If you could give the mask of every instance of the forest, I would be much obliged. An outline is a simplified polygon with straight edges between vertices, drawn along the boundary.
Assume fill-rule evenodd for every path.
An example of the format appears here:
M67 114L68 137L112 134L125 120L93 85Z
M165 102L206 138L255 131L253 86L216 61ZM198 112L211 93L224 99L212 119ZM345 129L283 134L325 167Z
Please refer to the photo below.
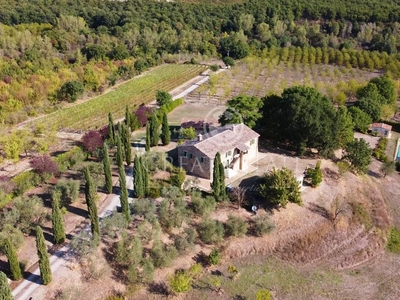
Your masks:
M159 64L180 62L180 55L184 58L195 55L203 58L228 56L234 59L241 59L250 54L258 56L264 51L273 51L294 57L294 61L306 61L325 64L336 64L371 70L389 71L393 77L398 77L400 73L398 50L400 46L400 3L396 1L368 1L360 3L356 1L322 1L254 0L237 3L213 4L203 1L197 3L145 1L50 1L46 0L26 1L0 1L0 123L7 126L19 123L31 117L57 110L64 103L102 93L105 89L142 72L148 68ZM309 56L301 55L307 51Z

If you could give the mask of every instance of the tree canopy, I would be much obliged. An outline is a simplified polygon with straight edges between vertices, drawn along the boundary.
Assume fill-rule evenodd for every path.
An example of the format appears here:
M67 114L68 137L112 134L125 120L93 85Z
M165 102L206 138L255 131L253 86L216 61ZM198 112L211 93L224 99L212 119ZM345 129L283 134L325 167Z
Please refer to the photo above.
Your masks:
M365 173L368 171L368 167L372 161L372 150L369 145L365 140L361 138L362 139L355 139L349 143L345 146L343 159L348 161L351 165L351 168L357 173Z

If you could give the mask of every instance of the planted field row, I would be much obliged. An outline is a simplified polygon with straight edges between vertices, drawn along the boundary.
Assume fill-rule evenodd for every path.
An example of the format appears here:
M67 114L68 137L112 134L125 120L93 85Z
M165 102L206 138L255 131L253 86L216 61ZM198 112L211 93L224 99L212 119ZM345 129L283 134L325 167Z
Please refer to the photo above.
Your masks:
M38 122L45 124L47 128L56 128L60 130L73 131L83 131L98 128L107 124L108 112L112 113L115 119L122 118L124 115L126 104L132 109L142 104L146 104L155 99L156 90L170 90L184 83L190 79L198 75L205 70L205 66L193 65L165 65L157 68L138 78L129 81L121 85L113 91L77 105L57 111L42 118Z

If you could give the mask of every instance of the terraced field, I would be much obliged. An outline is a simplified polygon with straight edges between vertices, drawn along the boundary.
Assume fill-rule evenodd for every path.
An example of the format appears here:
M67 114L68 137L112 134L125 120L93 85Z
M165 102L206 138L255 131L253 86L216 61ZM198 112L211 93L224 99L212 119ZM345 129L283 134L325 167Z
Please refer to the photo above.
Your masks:
M156 90L164 90L169 91L175 88L204 71L206 67L198 65L164 65L150 71L144 75L123 84L114 90L110 92L82 103L57 111L35 121L43 124L48 128L52 128L56 127L58 130L78 132L98 128L107 124L108 113L112 112L114 119L123 118L126 105L133 109L143 103L148 103L155 99Z

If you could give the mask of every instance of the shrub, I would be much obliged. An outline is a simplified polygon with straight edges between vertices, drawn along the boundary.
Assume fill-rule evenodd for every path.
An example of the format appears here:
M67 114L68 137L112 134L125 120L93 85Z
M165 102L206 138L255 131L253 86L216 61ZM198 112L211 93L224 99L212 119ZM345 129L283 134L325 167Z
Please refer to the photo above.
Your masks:
M376 147L373 152L373 156L377 159L381 161L385 162L389 159L388 158L386 155L387 140L388 139L383 137L381 138L380 138Z
M0 232L0 254L3 253L4 255L4 243L6 238L8 238L11 242L11 243L15 248L16 249L20 248L24 242L24 236L20 229L16 228L13 224L0 224L1 231Z
M103 147L103 138L99 131L93 130L92 130L85 133L82 138L82 145L84 149L90 153L93 153L98 149Z
M86 158L85 154L81 148L76 146L70 150L57 156L55 160L58 166L60 172L64 172L73 167L75 164L83 162Z
M110 215L108 216L103 218L101 222L101 230L102 234L111 238L115 238L117 237L117 233L121 231L122 229L126 229L128 225L128 223L125 218L122 214L116 213L115 211Z
M315 168L308 168L306 171L305 180L313 187L315 187L319 185L322 181L322 171L320 167L321 163L321 161L318 161Z
M78 99L78 97L82 95L84 88L83 84L79 81L66 81L61 87L59 91L58 96L59 100L63 101L74 102Z
M395 253L400 254L400 230L394 227L392 227L390 231L387 247L388 250Z
M60 202L61 206L65 206L69 205L77 200L79 195L79 190L80 186L79 181L68 179L66 180L59 180L55 186L54 187L52 192L57 191L61 192L60 197Z
M196 138L196 132L194 128L193 127L190 127L186 128L181 128L180 131L180 138L187 140L190 140Z
M161 107L162 106L166 105L172 102L173 101L172 98L171 94L168 93L168 92L160 90L159 89L156 93L156 99L157 105Z
M183 233L174 236L174 244L176 249L178 250L179 254L183 254L187 252L189 249L193 248L195 239L196 237L196 233L194 229L190 228L186 228Z
M150 256L152 260L155 267L158 268L163 268L169 266L172 262L172 261L178 257L178 253L176 249L173 245L167 245L163 244L160 240L156 240L158 241L155 241L152 248L150 252Z
M167 114L171 112L176 108L184 103L184 99L183 98L179 98L175 100L174 100L171 102L162 106L160 109L160 112L165 112ZM160 115L162 115L161 113Z
M224 228L222 223L218 221L214 220L206 220L199 223L197 230L199 236L202 242L206 243L207 244L218 243L222 241L224 236Z
M189 291L191 288L191 284L193 279L187 271L179 270L174 274L174 275L169 278L169 285L172 291L176 293L180 293Z
M147 61L142 59L139 59L134 62L134 68L138 73L142 73L144 71L149 68L149 65Z
M33 158L30 162L30 164L34 171L41 176L42 179L50 178L55 176L59 171L57 163L48 155L42 155L44 156L40 156Z
M239 217L236 217L229 214L227 222L225 223L226 229L226 235L229 236L242 236L246 234L247 232L247 225L245 221Z
M270 291L265 289L262 289L258 291L256 295L256 300L271 300L273 299Z
M135 111L135 115L136 115L140 126L143 127L146 125L148 119L153 113L153 109L150 107L142 105Z
M142 199L138 199L132 203L132 205L133 213L151 220L152 219L156 212L156 207L153 201L150 200L146 198L140 198Z
M233 58L229 57L225 57L222 59L226 66L230 67L231 66L235 66L235 62Z
M341 177L342 176L347 172L350 170L350 164L346 161L340 161L336 163L338 164L337 165L339 169L339 173Z
M260 237L271 232L276 228L275 224L271 221L269 216L267 215L263 215L265 216L257 216L254 220L254 226L253 230L255 235Z
M191 197L191 201L193 212L201 216L204 216L214 211L215 211L216 206L216 202L214 197L210 196L203 198L202 199L201 192L197 191L194 191Z
M195 263L197 264L194 264L189 268L188 273L194 278L201 274L201 273L203 270L203 268L201 264L199 263Z
M213 248L208 257L208 263L211 265L215 265L219 264L220 260L221 260L222 256L220 252L217 248Z
M173 173L170 178L170 183L174 186L181 188L184 181L185 181L186 175L186 171L182 168L174 168Z
M215 72L219 70L219 66L216 64L210 66L211 71Z
M117 242L116 246L115 257L116 262L122 266L136 265L137 266L140 262L142 260L143 250L142 244L139 238L137 237L132 238L126 234L124 234L121 240Z

